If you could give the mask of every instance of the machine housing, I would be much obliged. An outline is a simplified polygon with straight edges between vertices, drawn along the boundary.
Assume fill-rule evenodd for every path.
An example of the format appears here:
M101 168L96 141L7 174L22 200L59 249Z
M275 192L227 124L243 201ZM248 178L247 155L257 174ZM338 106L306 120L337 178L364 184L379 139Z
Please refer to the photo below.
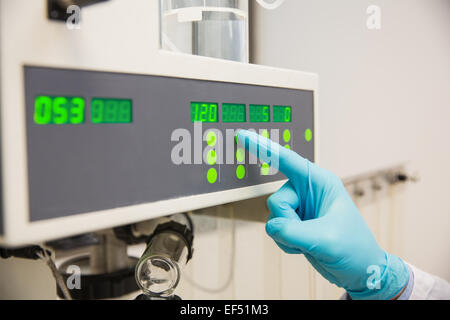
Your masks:
M125 0L111 1L83 9L81 29L68 29L64 23L48 20L46 0L0 1L0 23L1 173L0 244L8 246L20 246L128 224L180 212L184 212L252 198L275 192L286 180L281 173L274 176L258 176L262 164L246 165L246 179L237 179L234 175L238 164L178 166L170 162L174 142L170 140L174 129L183 128L194 134L190 111L192 102L218 103L218 122L203 124L204 130L250 128L291 130L295 139L291 148L313 161L318 161L318 79L315 74L233 62L164 51L160 49L158 1L134 0L132 6ZM37 124L33 115L36 97L82 96L86 103L84 122L78 125ZM223 123L220 111L224 103L246 104L247 113L250 105L291 105L293 112L292 123ZM91 120L91 103L94 98L130 99L133 103L131 123L94 124ZM207 171L216 166L219 177L215 183L208 182ZM305 142L303 135L306 129L311 129L312 138Z

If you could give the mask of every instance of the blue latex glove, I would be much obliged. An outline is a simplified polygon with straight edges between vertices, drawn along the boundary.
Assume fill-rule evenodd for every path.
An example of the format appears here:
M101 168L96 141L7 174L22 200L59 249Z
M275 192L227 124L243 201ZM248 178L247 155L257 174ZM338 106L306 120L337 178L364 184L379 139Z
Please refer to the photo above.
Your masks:
M345 289L353 299L391 299L397 296L407 284L409 277L408 269L401 259L384 251L377 243L373 235L338 177L303 158L299 155L253 132L243 130L238 133L238 143L268 163L274 165L273 159L278 155L278 169L288 177L289 181L277 192L268 199L268 206L271 213L266 228L268 235L272 237L280 248L289 254L304 254L316 270L330 282Z

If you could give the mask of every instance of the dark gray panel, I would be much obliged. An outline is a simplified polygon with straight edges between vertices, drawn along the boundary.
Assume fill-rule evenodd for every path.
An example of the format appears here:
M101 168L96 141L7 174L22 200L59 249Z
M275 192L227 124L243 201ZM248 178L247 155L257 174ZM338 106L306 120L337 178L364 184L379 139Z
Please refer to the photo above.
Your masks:
M171 133L178 128L186 128L193 133L193 125L190 120L190 101L243 103L248 104L292 105L294 122L289 124L203 124L203 130L214 128L224 130L228 128L282 129L287 128L292 129L294 140L293 149L307 158L314 161L314 141L307 143L303 137L307 128L314 130L313 91L308 91L249 85L154 76L26 67L25 74L29 184L30 200L30 220L35 221L151 202L250 186L284 179L283 175L261 176L257 165L248 166L248 178L238 181L235 172L237 165L215 165L220 173L220 181L212 185L207 182L206 175L209 165L174 165L171 161L171 152L176 143L171 143ZM86 123L82 125L56 125L40 126L33 123L34 100L37 95L81 96L86 99ZM90 99L93 97L129 98L133 100L133 124L90 124Z

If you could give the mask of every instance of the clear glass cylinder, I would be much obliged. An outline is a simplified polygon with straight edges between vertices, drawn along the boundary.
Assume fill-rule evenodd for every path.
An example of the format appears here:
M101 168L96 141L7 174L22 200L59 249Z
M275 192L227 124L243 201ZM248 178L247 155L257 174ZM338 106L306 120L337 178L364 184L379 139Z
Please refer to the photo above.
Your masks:
M248 62L248 0L161 0L161 47L166 50L224 59L242 62Z
M157 234L148 245L144 253L136 266L136 281L144 293L152 296L163 297L168 297L172 295L180 280L180 269L184 267L188 259L188 250L186 240L179 234L168 231Z

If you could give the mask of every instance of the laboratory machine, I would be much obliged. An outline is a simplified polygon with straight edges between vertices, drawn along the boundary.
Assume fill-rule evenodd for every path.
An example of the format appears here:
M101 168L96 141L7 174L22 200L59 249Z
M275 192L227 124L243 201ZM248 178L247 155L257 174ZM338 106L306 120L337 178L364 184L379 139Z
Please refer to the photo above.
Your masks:
M136 287L134 269L148 262L131 260L126 254L126 245L141 242L148 243L146 254L172 249L173 260L186 262L192 254L192 232L188 222L166 220L142 233L146 238L136 237L136 224L199 209L253 198L275 192L285 181L285 176L261 162L251 163L249 155L236 142L234 137L238 129L253 129L312 160L317 161L318 77L314 74L248 64L248 8L244 1L191 2L183 7L182 2L150 1L146 0L76 1L41 0L1 0L0 5L0 27L1 169L0 245L10 251L36 244L64 250L64 239L72 239L74 243L95 245L98 257L116 255L109 263L100 263L92 257L84 263L102 274L114 275L121 287ZM217 41L208 49L206 32L212 24L224 34L218 23L231 18L234 33L241 31L236 50L225 50L223 56L217 53ZM183 50L170 50L170 43L178 45L187 30L204 40L186 44ZM101 230L101 237L86 236ZM234 38L221 37L226 45ZM177 34L177 24L183 25L182 32Z

